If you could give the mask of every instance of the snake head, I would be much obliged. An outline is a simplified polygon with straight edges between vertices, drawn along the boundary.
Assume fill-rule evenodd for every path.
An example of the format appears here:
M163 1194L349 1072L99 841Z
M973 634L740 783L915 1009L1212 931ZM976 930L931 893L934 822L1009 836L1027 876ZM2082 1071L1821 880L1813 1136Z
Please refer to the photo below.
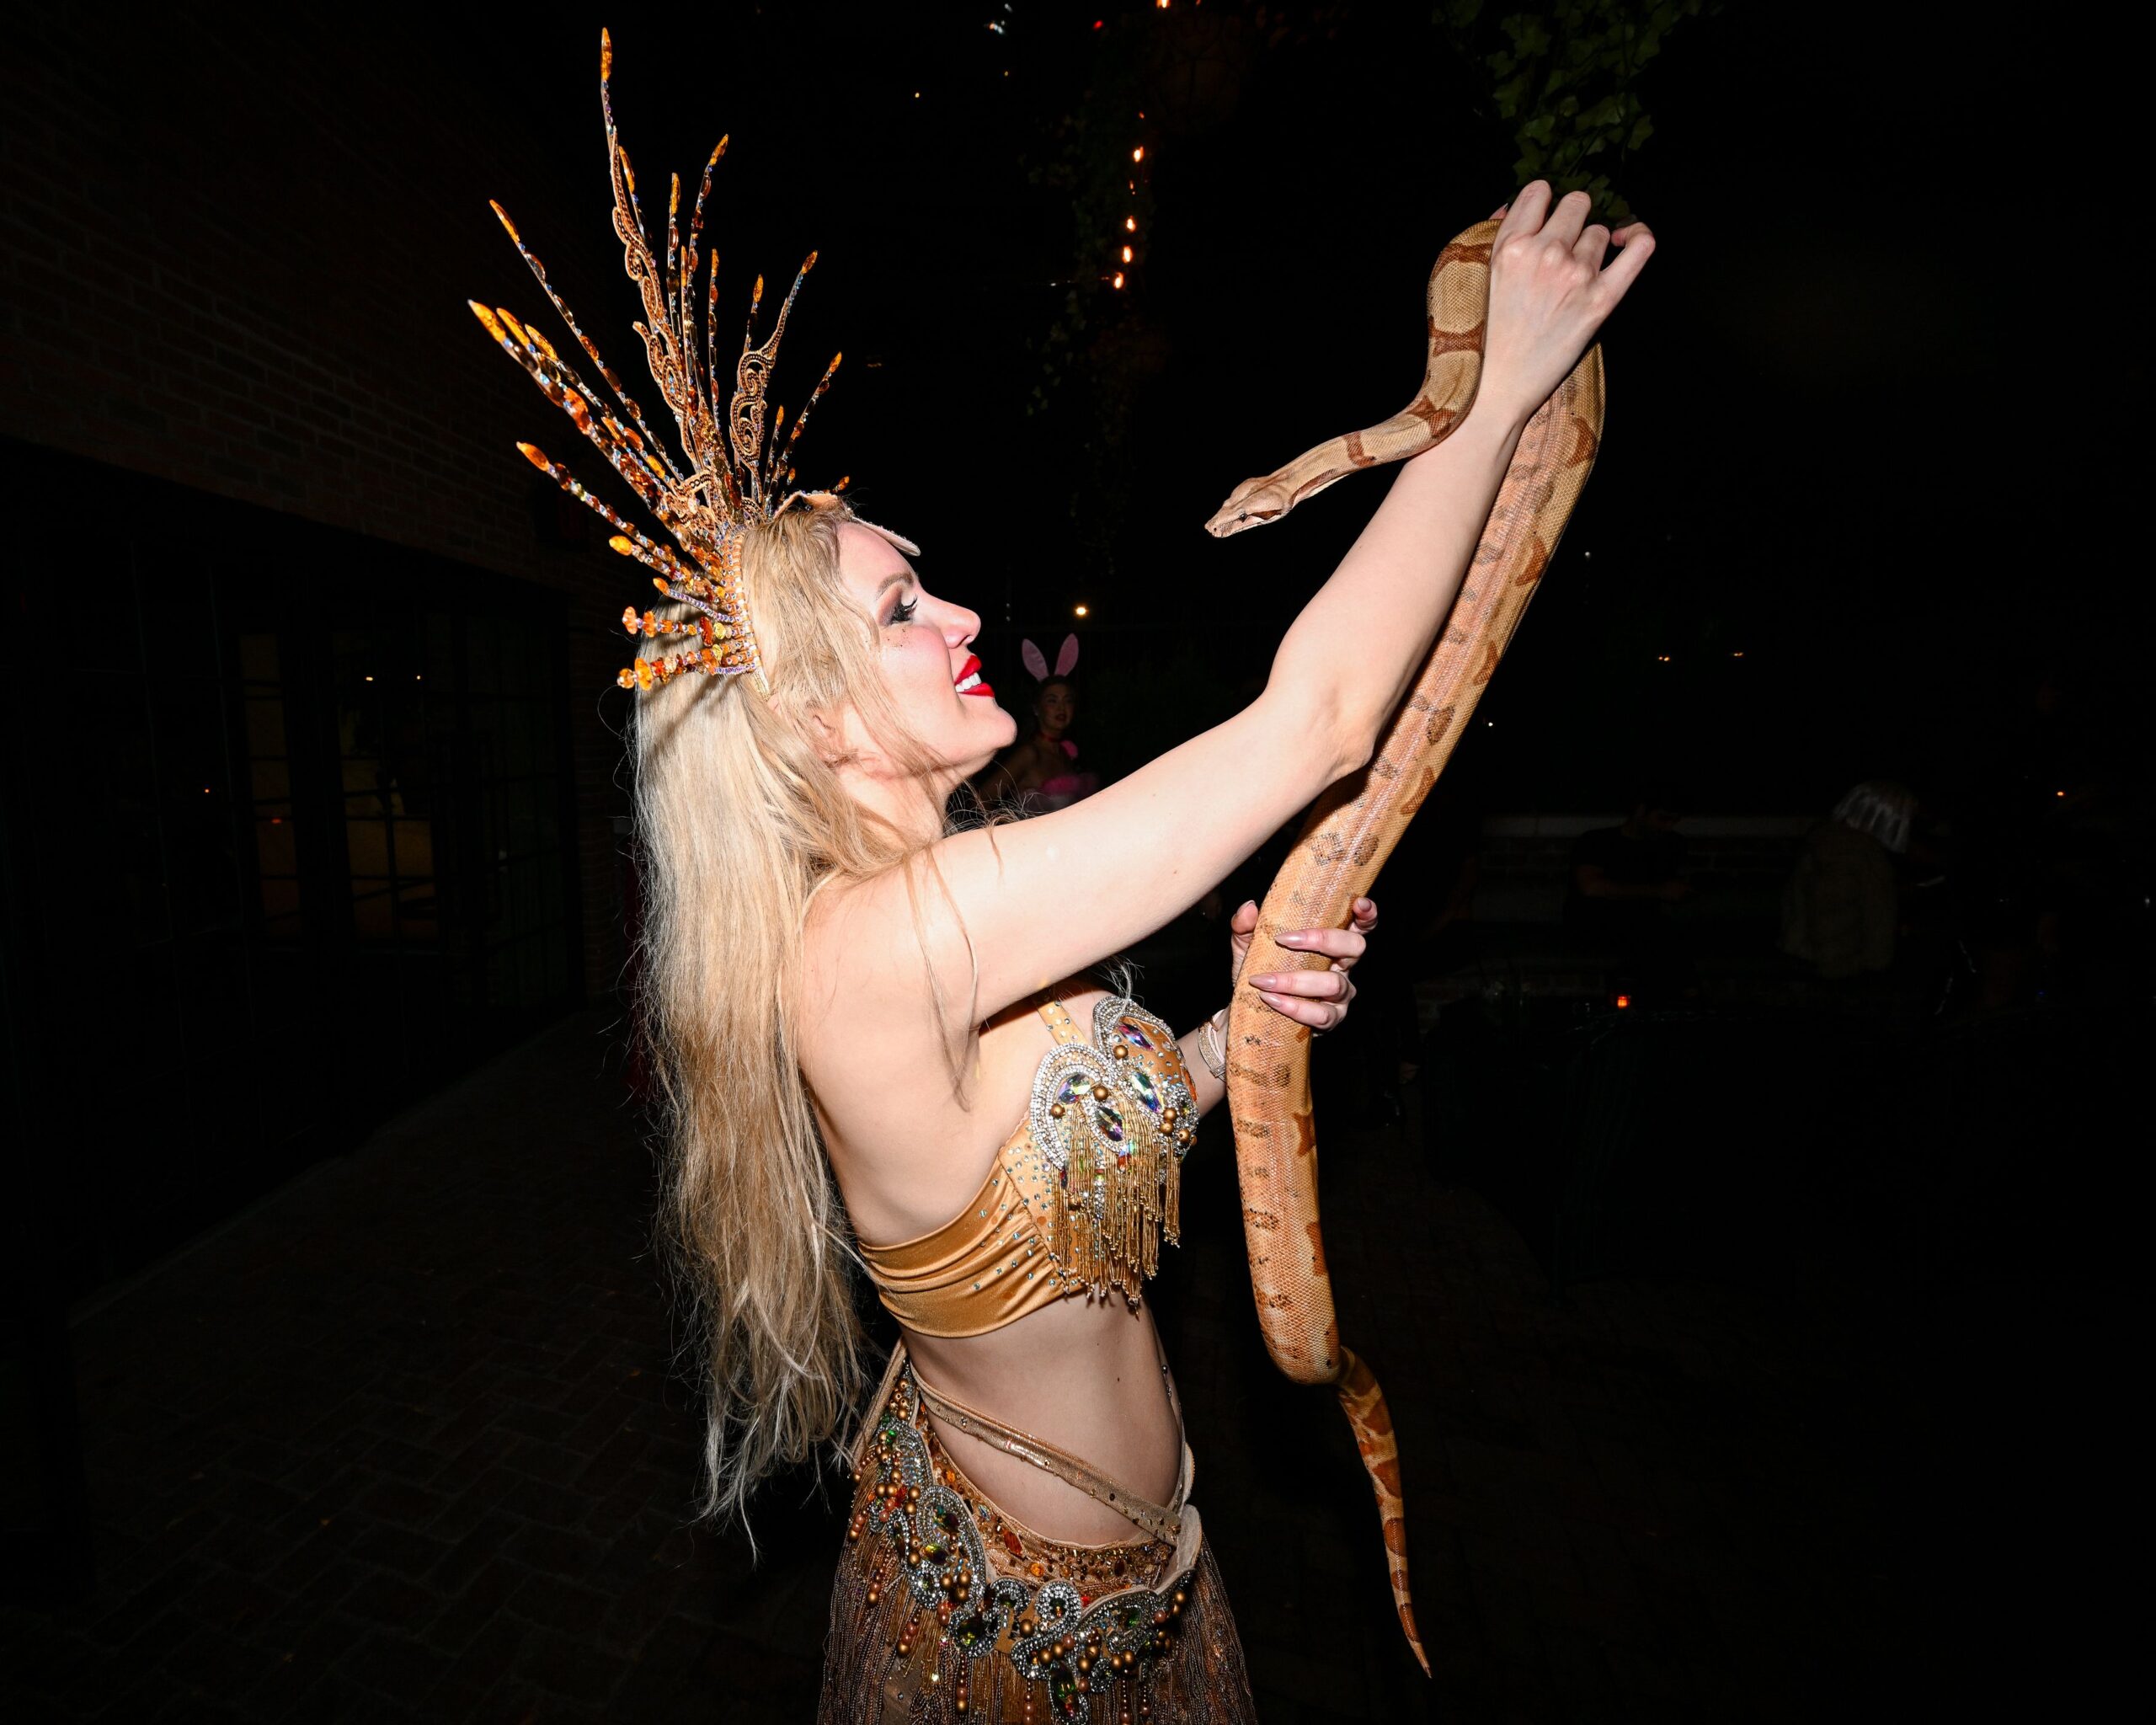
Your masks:
M1279 519L1292 507L1294 499L1275 474L1263 478L1246 480L1238 486L1205 525L1205 531L1220 540Z

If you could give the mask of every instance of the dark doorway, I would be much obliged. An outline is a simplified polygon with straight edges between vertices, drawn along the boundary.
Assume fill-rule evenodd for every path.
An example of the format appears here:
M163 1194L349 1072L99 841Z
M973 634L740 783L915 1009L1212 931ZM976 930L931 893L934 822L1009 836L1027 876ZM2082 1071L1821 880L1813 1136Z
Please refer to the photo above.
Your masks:
M64 1302L138 1269L581 999L563 595L527 582L45 450L11 443L7 459L35 505L15 566L4 840L11 917L8 1008L24 1123L45 1164L37 1211L54 1293Z

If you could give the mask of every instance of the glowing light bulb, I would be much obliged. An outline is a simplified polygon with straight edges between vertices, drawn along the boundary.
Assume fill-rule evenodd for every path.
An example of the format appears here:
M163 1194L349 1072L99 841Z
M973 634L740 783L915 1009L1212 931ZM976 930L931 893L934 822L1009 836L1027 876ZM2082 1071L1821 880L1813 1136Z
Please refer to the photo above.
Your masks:
M1627 993L1620 993L1615 996L1614 1004L1619 1010L1627 1009L1632 1005L1631 996Z
M1134 232L1136 229L1137 225L1134 216L1127 216L1125 224L1126 231Z
M1133 261L1133 248L1126 243L1122 248L1122 261L1128 264Z
M1089 615L1089 607L1086 605L1081 603L1076 605L1074 608L1074 614L1077 617L1081 618Z
M1112 286L1118 291L1123 287L1125 279L1123 272L1118 270L1113 277Z

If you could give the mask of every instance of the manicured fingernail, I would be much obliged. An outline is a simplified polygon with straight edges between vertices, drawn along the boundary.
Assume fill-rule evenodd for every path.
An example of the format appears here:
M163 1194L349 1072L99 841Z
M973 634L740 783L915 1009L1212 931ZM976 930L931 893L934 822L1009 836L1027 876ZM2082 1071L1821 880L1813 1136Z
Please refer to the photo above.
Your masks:
M1280 985L1281 978L1276 975L1267 975L1251 978L1250 985L1262 991L1277 990Z
M1309 937L1305 932L1280 933L1276 938L1276 943L1284 946L1295 947L1305 944Z

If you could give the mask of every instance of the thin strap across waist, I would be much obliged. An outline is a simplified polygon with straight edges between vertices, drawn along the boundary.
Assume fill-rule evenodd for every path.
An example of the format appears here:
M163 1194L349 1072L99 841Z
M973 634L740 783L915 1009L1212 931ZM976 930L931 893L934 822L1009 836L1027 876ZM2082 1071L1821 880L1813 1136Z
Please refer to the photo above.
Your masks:
M897 1344L878 1401L883 1402L901 1375L910 1379L924 1406L950 1426L987 1443L1060 1479L1125 1517L1148 1536L1173 1546L1179 1541L1195 1465L1187 1441L1181 1441L1177 1483L1171 1503L1161 1505L1130 1489L1055 1445L951 1398L921 1380L901 1341ZM1181 1410L1170 1376L1167 1387L1181 1432Z
M1190 1487L1193 1461L1187 1443L1182 1445L1177 1483L1171 1505L1160 1505L1113 1480L1076 1457L1048 1442L953 1400L921 1381L915 1371L911 1379L925 1405L953 1427L983 1440L1058 1477L1118 1512L1151 1537L1172 1545L1179 1539L1182 1508Z

